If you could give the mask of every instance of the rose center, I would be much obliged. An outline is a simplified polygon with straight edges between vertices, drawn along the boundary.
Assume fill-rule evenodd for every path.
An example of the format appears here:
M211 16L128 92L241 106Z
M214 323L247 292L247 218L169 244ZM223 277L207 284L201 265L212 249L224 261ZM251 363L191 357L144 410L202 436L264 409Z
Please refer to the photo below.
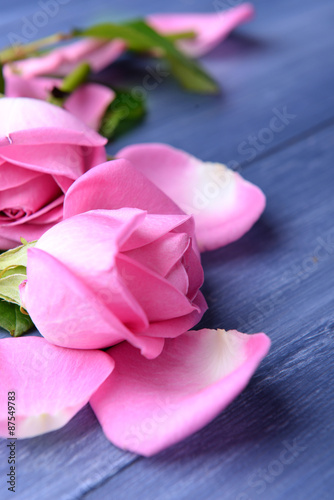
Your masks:
M16 220L26 215L26 212L23 210L19 208L7 208L9 209L4 209L1 211L0 212L0 218L4 218L8 219Z

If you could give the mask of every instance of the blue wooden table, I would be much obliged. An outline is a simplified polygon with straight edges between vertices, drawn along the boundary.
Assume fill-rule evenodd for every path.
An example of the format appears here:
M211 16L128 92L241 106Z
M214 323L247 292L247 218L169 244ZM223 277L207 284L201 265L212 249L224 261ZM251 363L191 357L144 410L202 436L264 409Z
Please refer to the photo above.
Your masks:
M17 443L17 490L15 494L7 492L5 474L7 470L5 441L0 441L0 498L72 500L76 499L157 500L207 499L220 500L286 499L299 500L331 500L334 496L334 402L332 386L334 371L333 345L334 307L334 7L332 0L288 0L274 1L254 0L258 15L253 22L241 27L201 62L221 84L223 90L219 98L184 93L169 76L148 94L149 114L144 124L111 146L111 154L129 143L159 141L182 148L204 160L224 162L240 171L245 178L259 185L266 194L268 202L265 213L251 231L239 241L203 257L205 276L204 292L210 307L202 322L207 327L236 328L247 333L265 331L272 340L272 348L245 391L211 424L185 441L151 458L144 458L119 450L107 441L91 409L87 405L64 429ZM58 12L36 33L36 37L102 20L136 17L159 10L172 11L211 11L237 4L236 0L170 0L166 4L150 1L72 0L58 3ZM39 7L38 2L5 2L1 0L1 45L7 44L10 31L20 35L26 19L31 20ZM141 85L146 67L120 62L101 76L119 83ZM272 119L278 112L285 116L284 128L269 134Z

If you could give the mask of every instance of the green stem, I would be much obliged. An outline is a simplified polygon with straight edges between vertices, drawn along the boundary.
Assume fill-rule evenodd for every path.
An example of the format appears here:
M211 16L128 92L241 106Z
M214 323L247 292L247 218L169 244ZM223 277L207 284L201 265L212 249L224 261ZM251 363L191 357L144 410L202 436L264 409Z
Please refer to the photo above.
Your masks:
M192 31L186 31L184 32L175 33L169 34L165 34L164 37L168 39L168 40L172 42L185 39L193 39L197 36L196 32Z
M61 87L60 85L60 90L64 92L68 92L68 93L72 92L79 86L86 81L90 72L90 67L88 63L84 62L75 67L75 69L64 78Z
M57 33L44 38L43 38L27 44L10 47L8 47L0 51L0 64L3 64L26 58L30 56L42 48L47 46L56 44L62 41L67 40L72 38L72 34Z
M88 63L84 62L76 66L74 70L67 75L63 80L61 84L58 89L61 93L68 94L72 92L76 89L83 83L87 81L90 71L90 67ZM48 102L58 106L62 106L67 96L67 95L57 97L51 94L49 98L48 97Z

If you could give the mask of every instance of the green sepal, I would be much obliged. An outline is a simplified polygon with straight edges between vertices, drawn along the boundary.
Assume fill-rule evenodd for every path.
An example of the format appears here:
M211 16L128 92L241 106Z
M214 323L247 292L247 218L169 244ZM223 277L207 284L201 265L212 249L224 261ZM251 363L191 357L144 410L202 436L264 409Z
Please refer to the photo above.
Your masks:
M20 336L29 330L34 326L32 321L30 317L26 314L22 313L20 308L18 305L0 300L0 327L8 331L12 336L16 337Z
M34 247L37 241L33 241L31 242L25 242L21 245L13 249L6 251L0 255L0 272L8 268L18 266L22 266L27 267L27 249Z
M26 278L27 254L28 249L36 245L36 241L27 243L27 242L23 240L23 245L5 252L0 255L0 299L21 306L21 303L19 290L19 286Z
M105 113L100 126L99 133L110 140L119 137L130 130L141 122L146 114L146 107L145 100L135 96L132 92L124 90L115 90L116 94L116 98L109 105Z

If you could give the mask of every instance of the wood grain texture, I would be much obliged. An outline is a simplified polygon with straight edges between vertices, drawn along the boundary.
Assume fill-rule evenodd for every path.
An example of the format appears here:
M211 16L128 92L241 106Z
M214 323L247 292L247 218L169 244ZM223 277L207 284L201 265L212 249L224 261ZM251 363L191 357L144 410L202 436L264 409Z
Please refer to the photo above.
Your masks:
M76 499L173 500L199 499L228 500L329 500L333 498L334 404L331 383L334 373L333 349L334 331L334 200L334 72L332 66L334 4L330 1L295 0L275 2L256 0L257 16L254 22L242 27L211 54L203 59L203 63L222 85L223 93L218 98L186 94L168 77L147 95L150 111L146 123L110 147L112 153L128 143L158 141L181 147L206 160L231 162L246 178L259 185L267 195L267 208L262 218L248 234L234 244L203 256L206 281L203 289L210 307L201 326L232 328L247 332L265 331L272 339L272 349L247 388L214 422L185 441L147 460L117 449L106 440L90 408L86 407L62 430L18 443L18 486L16 495L5 495L6 454L5 441L0 441L0 498L72 500ZM59 12L38 32L38 36L111 17L124 18L156 11L210 11L229 2L172 0L162 6L148 0L142 2L73 0L59 8ZM14 5L2 2L0 43L6 44L9 32L20 32L24 15L30 19L39 8L37 3L25 3L21 0ZM102 74L101 79L111 79L119 84L129 81L141 88L148 63L139 64L126 60ZM265 144L266 132L277 110L281 113L285 106L294 117ZM257 148L249 144L250 136L257 138ZM294 452L284 451L294 446Z

